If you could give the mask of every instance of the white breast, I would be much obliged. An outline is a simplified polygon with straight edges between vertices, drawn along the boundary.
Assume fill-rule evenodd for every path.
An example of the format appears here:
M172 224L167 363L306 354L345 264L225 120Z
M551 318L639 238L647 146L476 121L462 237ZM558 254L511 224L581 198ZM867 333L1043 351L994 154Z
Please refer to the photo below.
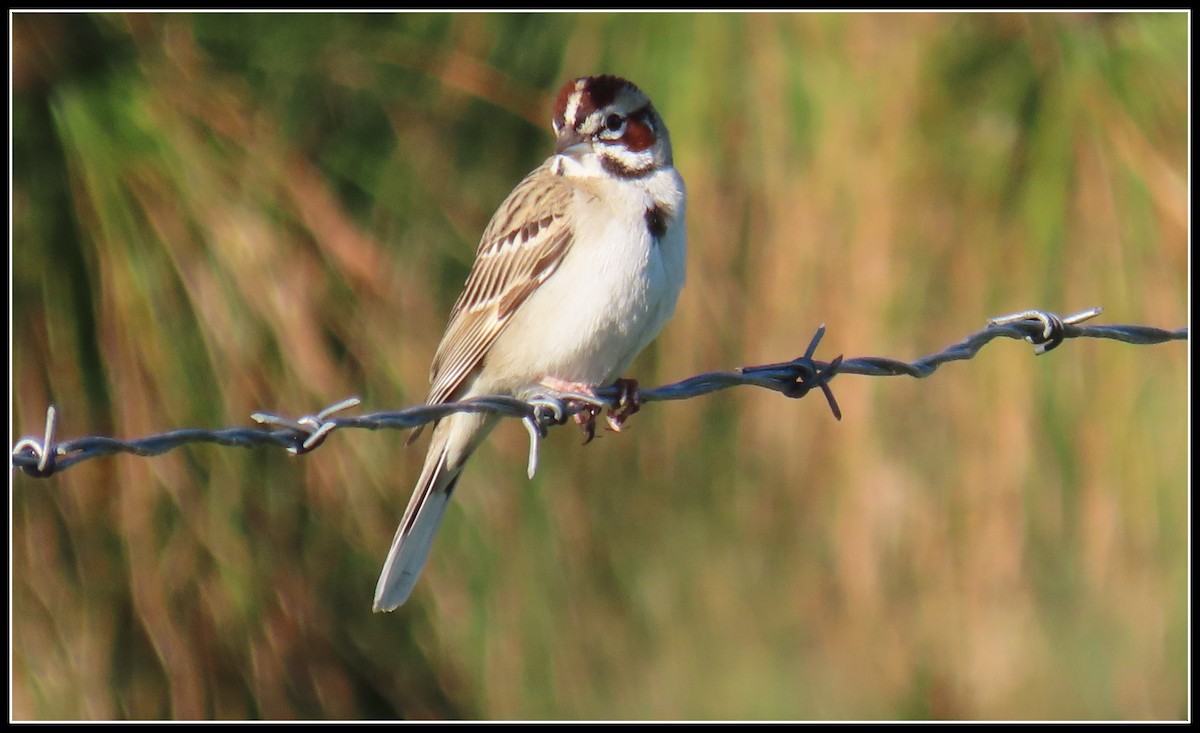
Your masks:
M476 391L514 391L548 377L600 386L613 382L660 330L673 311L684 281L686 248L685 197L682 181L673 167L637 182L589 179L577 189L574 211L575 238L559 269L519 308L490 351ZM671 224L660 241L647 231L646 212L656 201L674 211Z

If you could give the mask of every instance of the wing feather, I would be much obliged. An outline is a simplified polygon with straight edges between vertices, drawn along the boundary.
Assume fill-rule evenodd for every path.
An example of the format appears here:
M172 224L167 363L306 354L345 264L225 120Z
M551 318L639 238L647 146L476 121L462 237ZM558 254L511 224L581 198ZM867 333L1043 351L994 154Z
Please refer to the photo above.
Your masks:
M570 248L573 239L566 213L572 194L570 185L552 173L548 163L534 171L522 181L501 206L485 231L480 243L475 261L462 291L451 312L450 321L433 361L428 402L434 404L451 400L466 381L482 364L489 349L508 324L513 314L556 269Z

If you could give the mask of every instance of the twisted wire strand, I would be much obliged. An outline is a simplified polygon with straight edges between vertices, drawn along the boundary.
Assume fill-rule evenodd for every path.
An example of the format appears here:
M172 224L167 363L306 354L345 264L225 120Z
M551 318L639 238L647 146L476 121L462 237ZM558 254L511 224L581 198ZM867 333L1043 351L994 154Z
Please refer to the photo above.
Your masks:
M255 413L250 417L264 427L237 427L213 430L179 429L135 440L122 440L101 435L56 442L57 412L53 404L48 408L45 430L41 438L23 437L12 448L12 466L29 476L46 478L84 460L124 452L148 458L193 442L242 447L275 446L296 454L311 452L336 429L411 429L459 412L484 412L521 419L530 435L529 476L536 470L539 442L550 426L562 424L587 407L618 409L622 391L615 386L597 389L594 396L545 390L524 400L502 395L476 397L463 401L337 418L334 414L359 405L358 398L348 398L314 414L294 420L268 413ZM791 398L801 398L813 389L820 389L836 419L842 416L829 384L836 375L928 377L944 363L972 359L985 345L998 338L1025 339L1034 345L1035 354L1047 353L1069 339L1098 337L1141 346L1188 339L1188 327L1169 330L1139 325L1078 325L1102 312L1096 307L1064 318L1046 311L1025 311L993 319L986 328L938 352L909 362L882 357L835 358L827 362L812 358L825 332L824 324L818 328L803 355L791 361L702 374L638 393L640 403L688 399L737 386L753 386L777 391Z

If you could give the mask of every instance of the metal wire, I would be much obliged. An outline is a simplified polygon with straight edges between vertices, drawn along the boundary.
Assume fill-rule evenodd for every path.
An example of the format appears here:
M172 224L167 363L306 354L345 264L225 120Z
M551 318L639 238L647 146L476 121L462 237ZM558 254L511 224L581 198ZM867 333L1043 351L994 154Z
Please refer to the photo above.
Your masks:
M193 442L245 447L276 446L298 455L318 448L333 431L341 429L411 429L459 412L484 412L521 419L530 435L529 476L536 470L538 446L550 426L563 424L588 407L618 409L622 391L616 387L596 389L596 397L545 390L524 400L502 395L478 397L462 401L345 417L334 414L361 404L357 398L346 399L312 415L294 420L267 413L255 413L250 417L265 427L243 427L214 430L182 429L130 441L102 436L90 436L56 443L57 410L50 405L42 438L23 438L12 448L12 466L33 477L45 478L85 460L118 453L153 456ZM836 358L828 362L812 358L825 332L824 324L817 330L804 354L793 361L706 373L639 393L640 403L687 399L744 384L773 390L791 398L801 398L813 389L820 389L836 419L842 416L829 384L838 374L926 378L944 363L969 359L994 338L1025 339L1034 345L1035 354L1044 354L1072 338L1103 338L1141 346L1188 339L1188 327L1172 330L1136 325L1077 325L1101 313L1098 307L1065 318L1045 311L1026 311L992 319L986 328L938 352L910 362L880 357Z

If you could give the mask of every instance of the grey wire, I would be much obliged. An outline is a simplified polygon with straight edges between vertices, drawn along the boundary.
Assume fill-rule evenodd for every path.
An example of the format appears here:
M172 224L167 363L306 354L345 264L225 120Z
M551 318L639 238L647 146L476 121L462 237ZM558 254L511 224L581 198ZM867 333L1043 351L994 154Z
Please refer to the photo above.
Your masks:
M523 420L530 436L529 475L536 469L538 443L550 426L564 424L590 401L580 395L546 392L523 400L508 396L485 396L457 402L342 417L333 414L360 404L357 398L346 399L312 415L293 420L267 413L254 413L251 418L269 428L181 429L130 441L102 436L90 436L56 443L57 409L50 405L42 438L22 438L12 448L12 466L29 476L45 478L85 460L122 452L149 457L195 442L244 447L277 446L297 455L315 450L335 429L411 429L459 412L485 412ZM1102 338L1141 346L1188 339L1188 327L1170 330L1138 325L1077 325L1101 312L1098 307L1064 318L1045 311L1026 311L992 319L988 327L936 353L908 362L880 357L836 358L828 362L812 358L826 328L820 326L803 355L791 361L701 374L670 384L639 392L640 403L688 399L736 386L753 386L777 391L791 398L801 398L813 389L821 389L836 419L842 416L828 382L838 375L929 377L941 364L969 359L995 338L1025 339L1034 345L1036 355L1046 353L1070 338ZM621 395L618 387L598 388L596 394L611 410Z

